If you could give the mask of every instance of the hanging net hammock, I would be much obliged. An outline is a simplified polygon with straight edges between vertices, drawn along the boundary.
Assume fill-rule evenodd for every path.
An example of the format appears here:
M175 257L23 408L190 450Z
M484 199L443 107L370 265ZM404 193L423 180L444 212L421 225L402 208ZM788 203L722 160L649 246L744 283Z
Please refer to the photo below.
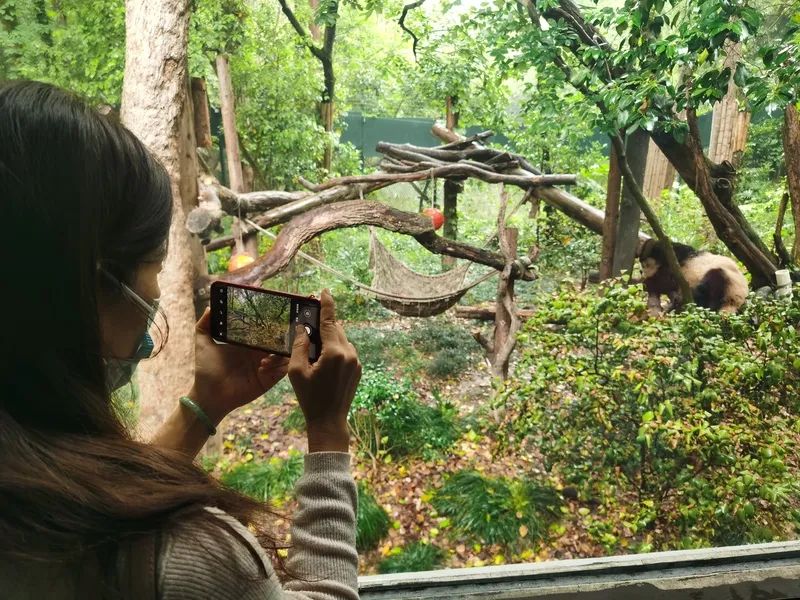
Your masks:
M424 317L434 316L444 312L453 306L472 288L497 275L499 271L492 269L473 281L464 285L464 281L472 263L468 262L442 274L434 275L426 275L415 272L392 255L389 251L378 239L374 229L370 227L370 254L369 263L373 276L371 285L366 285L349 275L342 273L316 258L298 250L297 255L342 280L350 283L374 296L383 306L403 316ZM275 240L276 235L248 219L247 223L256 230Z
M386 308L404 316L427 317L441 314L456 304L469 290L498 273L492 270L476 280L464 285L464 281L472 263L462 264L444 273L436 275L426 275L417 273L393 256L389 251L378 239L372 227L370 233L370 268L373 274L371 289L377 300Z

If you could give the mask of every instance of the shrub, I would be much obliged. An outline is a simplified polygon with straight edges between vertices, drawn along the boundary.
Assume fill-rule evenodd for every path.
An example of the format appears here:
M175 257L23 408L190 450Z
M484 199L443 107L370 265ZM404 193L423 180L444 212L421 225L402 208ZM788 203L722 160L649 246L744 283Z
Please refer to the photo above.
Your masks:
M474 471L462 471L449 476L443 486L433 494L432 503L439 513L451 519L454 530L464 535L475 537L486 543L512 544L523 538L538 540L545 539L550 523L554 520L561 502L560 497L553 489L528 479L510 480L503 478L487 478Z
M658 528L657 549L764 541L791 533L796 522L798 468L793 456L798 440L800 377L798 326L800 322L800 294L790 304L751 297L739 315L722 315L696 307L658 319L648 319L642 290L610 284L603 287L601 296L565 291L539 307L536 316L527 323L520 338L521 354L516 377L497 399L505 409L507 431L538 441L547 468L578 488L584 496L596 499L610 515L622 498L634 498L633 518L611 523L606 539L637 538L644 542L650 529Z
M226 486L262 502L271 502L280 503L290 496L296 482L303 473L303 455L298 452L291 454L287 460L274 457L266 461L255 461L238 464L222 475L221 482Z
M375 548L388 532L390 524L389 516L362 482L358 484L358 499L356 545L359 552L363 552Z
M404 378L397 378L380 366L364 372L350 412L350 423L361 451L376 459L388 452L397 456L417 454L429 457L449 447L458 436L455 407L445 402L439 402L435 407L421 403L412 389L409 381Z
M386 362L390 349L402 343L402 333L391 330L383 330L372 327L353 327L347 329L347 336L349 340L356 348L358 352L359 358L363 365L380 365Z
M444 558L444 552L439 548L432 544L427 544L419 542L413 542L395 554L391 554L378 564L378 572L382 574L390 573L416 572L433 570L440 566Z

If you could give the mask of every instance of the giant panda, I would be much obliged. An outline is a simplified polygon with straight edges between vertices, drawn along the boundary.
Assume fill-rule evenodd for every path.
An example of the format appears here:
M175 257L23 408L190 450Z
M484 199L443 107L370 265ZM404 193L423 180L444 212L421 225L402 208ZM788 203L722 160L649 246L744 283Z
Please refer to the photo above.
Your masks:
M685 244L672 243L682 272L692 291L695 304L715 311L728 312L736 312L745 301L748 291L748 284L743 274L734 261L730 258L695 249ZM661 313L661 295L667 294L671 302L671 309L679 309L683 303L678 285L670 270L666 259L665 248L662 242L651 239L643 244L640 255L644 287L648 294L648 306L653 313Z

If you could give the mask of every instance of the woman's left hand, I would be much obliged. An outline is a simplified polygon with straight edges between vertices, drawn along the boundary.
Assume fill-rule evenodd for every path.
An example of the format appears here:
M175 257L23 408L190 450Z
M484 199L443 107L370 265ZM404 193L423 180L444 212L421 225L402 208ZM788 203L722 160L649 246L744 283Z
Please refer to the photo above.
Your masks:
M213 341L210 334L210 310L207 309L196 325L195 363L195 381L189 396L201 407L215 424L219 423L229 412L258 398L282 379L287 372L289 358L235 345L218 344Z

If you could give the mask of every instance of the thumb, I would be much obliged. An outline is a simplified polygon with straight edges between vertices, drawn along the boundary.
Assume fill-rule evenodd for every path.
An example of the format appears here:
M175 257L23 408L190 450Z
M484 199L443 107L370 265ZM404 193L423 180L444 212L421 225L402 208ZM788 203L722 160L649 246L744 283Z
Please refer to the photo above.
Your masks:
M205 334L209 334L210 332L211 312L210 307L206 307L202 315L198 321L196 325L196 332Z
M303 372L307 369L310 363L308 357L310 340L303 326L299 324L296 325L291 357L289 363L289 371L294 372L298 371Z

